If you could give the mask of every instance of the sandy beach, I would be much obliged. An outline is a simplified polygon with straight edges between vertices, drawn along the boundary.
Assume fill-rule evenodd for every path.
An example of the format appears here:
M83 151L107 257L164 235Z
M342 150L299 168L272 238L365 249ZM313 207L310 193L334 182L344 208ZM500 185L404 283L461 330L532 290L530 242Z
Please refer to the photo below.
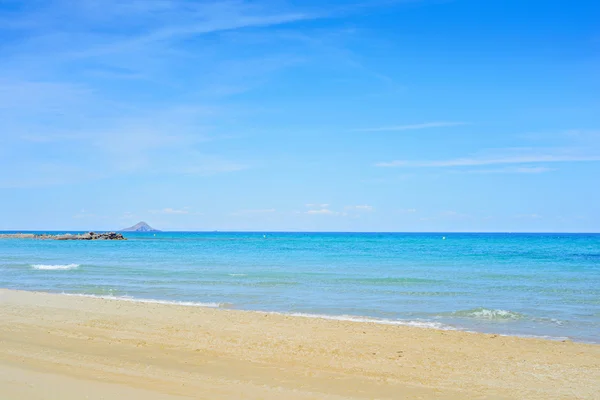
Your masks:
M577 343L365 323L296 317L265 313L135 302L6 290L0 290L0 398L5 399L216 399L588 399L597 399L600 392L600 346Z

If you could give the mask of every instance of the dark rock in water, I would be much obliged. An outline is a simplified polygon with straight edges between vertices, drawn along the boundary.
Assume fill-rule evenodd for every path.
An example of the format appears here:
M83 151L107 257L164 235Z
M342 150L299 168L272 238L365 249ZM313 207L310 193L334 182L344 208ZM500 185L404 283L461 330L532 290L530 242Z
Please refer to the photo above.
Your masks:
M43 239L68 240L127 240L122 234L113 232L105 233L100 233L88 232L88 233L76 235L69 234L59 235L42 235L44 236L39 238Z
M155 229L150 226L145 222L142 221L131 227L121 230L121 232L159 232L161 231Z

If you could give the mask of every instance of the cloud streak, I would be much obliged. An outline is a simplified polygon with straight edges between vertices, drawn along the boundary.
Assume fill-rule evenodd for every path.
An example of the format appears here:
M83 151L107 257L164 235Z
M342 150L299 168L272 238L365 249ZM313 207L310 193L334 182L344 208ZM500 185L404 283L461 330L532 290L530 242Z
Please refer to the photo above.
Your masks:
M593 162L600 161L600 155L582 153L570 151L557 151L544 153L532 151L528 154L520 152L522 154L509 154L487 155L441 160L419 160L415 161L407 160L397 160L386 162L379 162L374 165L378 167L431 167L435 168L456 167L467 167L493 165L512 164L549 163L580 162ZM536 172L546 172L540 170ZM520 172L525 172L525 169Z
M370 205L354 205L352 206L346 206L345 209L351 211L366 212L370 212L374 211L374 207Z
M306 214L313 215L339 215L340 213L333 211L329 209L313 209L306 211Z
M305 206L308 208L326 208L330 205L329 204L323 203L321 204L306 204Z
M557 170L555 168L541 167L531 167L525 166L523 167L507 167L503 168L481 169L453 170L452 173L467 174L538 174L555 171Z
M290 14L259 16L246 16L234 15L228 19L212 21L210 19L201 23L184 26L174 26L161 29L129 39L116 42L94 48L82 50L68 54L70 57L77 58L96 57L116 53L124 52L132 49L136 49L157 42L161 42L175 40L193 36L197 36L241 29L274 26L316 18L315 17L297 13L299 14Z
M417 212L417 209L415 208L406 208L408 209L403 209L397 210L397 213L400 214L413 214Z

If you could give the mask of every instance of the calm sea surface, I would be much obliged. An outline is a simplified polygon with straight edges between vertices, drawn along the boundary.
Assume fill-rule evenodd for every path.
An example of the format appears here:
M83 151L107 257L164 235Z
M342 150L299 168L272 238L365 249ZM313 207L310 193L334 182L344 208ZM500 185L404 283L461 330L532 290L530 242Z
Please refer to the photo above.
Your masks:
M600 343L600 234L528 234L296 233L162 233L127 233L128 241L52 241L0 239L0 287L50 292L164 301L208 306L325 316L336 318L377 320L382 323L404 324L518 335L544 336Z

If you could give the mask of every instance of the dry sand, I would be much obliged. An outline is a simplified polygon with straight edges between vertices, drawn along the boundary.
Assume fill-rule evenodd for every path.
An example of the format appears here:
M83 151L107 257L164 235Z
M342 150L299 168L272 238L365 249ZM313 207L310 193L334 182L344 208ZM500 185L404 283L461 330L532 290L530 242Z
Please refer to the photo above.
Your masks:
M262 313L143 303L14 291L0 289L0 399L148 399L440 399L600 399L600 346L594 345L385 325L295 317Z

